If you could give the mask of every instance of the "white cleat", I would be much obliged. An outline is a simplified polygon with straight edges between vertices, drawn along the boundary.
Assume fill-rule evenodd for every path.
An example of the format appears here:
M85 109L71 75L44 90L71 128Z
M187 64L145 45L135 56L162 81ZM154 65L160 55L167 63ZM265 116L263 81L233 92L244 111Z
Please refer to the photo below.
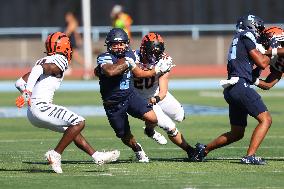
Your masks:
M155 130L154 131L154 135L151 137L149 138L151 138L158 143L158 144L163 145L167 144L167 139L160 133ZM146 134L147 135L145 131L145 127L143 127L144 129L144 134Z
M49 151L45 153L45 157L48 162L51 166L54 172L59 173L63 173L61 166L61 155L55 151L53 150L49 150Z
M154 130L155 132L153 136L151 138L157 142L159 144L163 145L167 144L167 141L165 137L160 133Z
M141 147L141 151L135 152L136 157L138 161L139 162L144 163L148 163L149 162L149 158L148 157L144 151L142 147L138 142L137 145L139 145Z
M116 150L112 150L114 151L110 151L102 152L96 151L92 156L94 161L97 165L101 165L107 163L117 161L117 159L118 159L120 155L120 151Z

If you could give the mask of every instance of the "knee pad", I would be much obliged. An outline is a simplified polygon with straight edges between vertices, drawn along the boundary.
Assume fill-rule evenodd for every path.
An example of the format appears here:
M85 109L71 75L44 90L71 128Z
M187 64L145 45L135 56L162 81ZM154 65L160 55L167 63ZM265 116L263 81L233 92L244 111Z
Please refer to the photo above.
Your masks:
M175 121L180 122L182 122L185 118L185 114L183 111L183 113L176 115L175 120Z
M167 131L168 136L173 137L177 136L178 132L179 132L177 128L173 129L169 131Z
M163 117L165 118L158 119L158 126L167 132L171 130L174 130L176 127L174 122L169 118L167 117Z

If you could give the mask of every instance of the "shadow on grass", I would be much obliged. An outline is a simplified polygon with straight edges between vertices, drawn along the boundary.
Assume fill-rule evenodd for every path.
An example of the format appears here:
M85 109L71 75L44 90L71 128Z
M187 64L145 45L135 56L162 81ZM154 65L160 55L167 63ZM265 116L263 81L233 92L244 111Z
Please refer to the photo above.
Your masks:
M89 164L93 164L96 165L94 161L88 160L90 161L61 161L61 164L87 164L85 165ZM23 161L22 163L34 165L48 165L48 162L35 162L27 161ZM129 161L125 160L117 160L119 161L108 163L109 164L124 163L129 163Z
M187 158L150 158L150 161L154 161L157 162L161 161L166 162L189 162L189 159Z
M242 158L227 158L223 157L225 158L207 158L202 162L193 162L191 161L187 158L150 158L150 162L157 162L155 163L162 162L180 162L197 163L201 163L218 162L229 161L229 163L233 163L240 164L240 159ZM138 163L138 161L134 158L131 158L127 159L120 159L115 162L106 163L109 164L121 164ZM73 164L92 165L97 165L93 162L95 161L88 160L90 161L63 161L60 163L65 164ZM46 162L39 162L23 161L22 163L33 165L48 165L48 163ZM284 158L276 158L270 157L268 158L263 158L264 160L269 161L284 161Z
M243 164L240 162L241 158L207 158L203 161L206 162L214 162L229 161L229 163L236 164ZM274 162L280 161L284 161L284 157L273 157L265 158L266 157L262 158L268 163L271 162L276 161Z
M62 164L94 164L94 162L92 161L61 161ZM48 162L37 162L23 161L22 163L28 164L43 165L48 165Z
M33 169L35 168L27 169L2 169L4 168L0 169L0 172L18 172L33 173L53 173L53 171L51 170Z

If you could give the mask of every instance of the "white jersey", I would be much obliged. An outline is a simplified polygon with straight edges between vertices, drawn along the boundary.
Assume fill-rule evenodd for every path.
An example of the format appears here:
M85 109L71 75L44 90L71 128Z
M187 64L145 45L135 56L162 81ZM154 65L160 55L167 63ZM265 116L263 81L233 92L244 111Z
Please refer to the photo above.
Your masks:
M54 93L59 87L63 79L64 75L64 71L66 71L68 67L68 61L65 56L57 54L55 55L47 56L37 61L36 65L48 64L53 63L57 65L61 70L63 75L57 76L46 75L42 74L39 78L34 87L32 91L31 102L29 107L28 105L27 115L28 119L34 126L42 128L46 128L55 131L60 132L64 132L68 127L72 125L76 125L80 122L85 120L84 118L76 114L75 112L71 111L65 107L53 104L52 102Z
M156 75L151 77L152 78L134 78L134 82L133 83L134 87L139 94L143 97L147 99L158 94L159 92L159 79L162 74L163 73L160 73ZM134 53L138 62L138 66L143 69L146 70L152 69L155 66L153 65L146 65L141 62L140 51L138 50L137 49ZM170 60L171 62L172 58L171 57L164 53L161 55L168 58L163 58L158 61L162 61L162 64L165 63Z
M36 83L32 91L32 93L31 100L49 102L50 104L53 100L54 92L59 88L61 83L63 79L64 73L59 79L55 76L47 75L42 74ZM66 57L62 55L57 54L55 55L47 56L38 60L36 63L36 65L48 64L53 63L57 65L61 70L63 73L67 70L68 66L68 61Z
M155 105L153 105L153 109L157 117L158 121L158 126L162 128L167 132L171 131L176 128L174 121L180 122L183 121L184 117L184 110L180 103L168 92L167 91L166 97L158 103ZM159 94L159 79L162 74L157 75L150 78L134 78L134 87L137 92L143 97L148 100L151 96L152 97ZM143 69L152 69L153 66L147 67L148 65L143 64L140 59L140 53L137 49L137 51L135 51L136 60L138 60L139 61L138 66ZM164 61L161 63L168 63L165 61L172 61L171 57L170 57L164 53L163 57L160 61Z

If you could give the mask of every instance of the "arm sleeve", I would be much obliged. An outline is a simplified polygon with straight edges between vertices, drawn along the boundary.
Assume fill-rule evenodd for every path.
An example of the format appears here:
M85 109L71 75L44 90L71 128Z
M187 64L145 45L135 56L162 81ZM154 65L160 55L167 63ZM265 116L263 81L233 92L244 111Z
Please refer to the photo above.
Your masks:
M28 79L26 89L31 92L32 92L32 90L39 77L43 74L43 67L41 65L37 65L32 68L34 69L32 69Z
M26 88L27 83L24 81L22 77L18 79L15 84L15 87L22 93Z

